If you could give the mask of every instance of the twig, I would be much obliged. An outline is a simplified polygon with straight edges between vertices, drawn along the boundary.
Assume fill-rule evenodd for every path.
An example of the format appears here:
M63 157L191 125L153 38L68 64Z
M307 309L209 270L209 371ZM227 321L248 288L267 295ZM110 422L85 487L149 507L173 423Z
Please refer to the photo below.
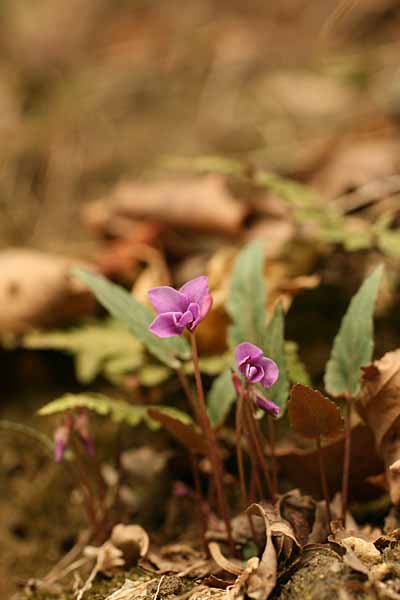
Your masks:
M162 582L165 577L165 575L162 575L158 583L157 589L153 598L153 600L157 600L160 589Z

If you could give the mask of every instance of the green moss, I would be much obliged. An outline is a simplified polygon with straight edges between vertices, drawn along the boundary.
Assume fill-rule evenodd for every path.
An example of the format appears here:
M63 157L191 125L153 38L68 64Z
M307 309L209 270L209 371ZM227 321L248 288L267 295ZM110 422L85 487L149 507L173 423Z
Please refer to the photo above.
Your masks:
M338 555L328 549L322 549L312 556L294 575L283 587L278 600L336 600L339 596L339 590L345 588L348 593L348 598L357 598L357 600L366 600L371 597L363 588L363 577L351 570L343 563Z

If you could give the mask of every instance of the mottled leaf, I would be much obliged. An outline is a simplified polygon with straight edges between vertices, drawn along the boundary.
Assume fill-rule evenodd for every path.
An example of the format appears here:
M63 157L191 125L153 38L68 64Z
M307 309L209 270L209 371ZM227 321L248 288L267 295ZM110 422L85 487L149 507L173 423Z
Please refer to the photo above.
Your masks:
M165 339L160 339L150 332L148 328L154 318L154 314L150 309L136 301L130 293L121 287L110 282L104 277L76 268L72 273L87 285L95 295L99 302L111 313L113 317L125 323L129 330L145 345L149 352L156 356L159 360L172 368L177 368L181 365L179 358L190 358L190 352L188 344L184 338L176 337Z
M50 331L40 331L29 333L24 337L23 344L26 348L39 349L52 349L64 351L74 356L77 378L82 384L87 384L94 380L97 375L101 373L114 382L119 381L123 376L136 370L144 363L144 346L128 332L118 321L110 320L86 323L78 327L66 330Z
M83 394L67 394L43 406L38 412L39 415L44 416L56 414L80 408L86 408L103 416L110 416L113 421L118 423L123 422L131 426L136 426L143 422L152 429L155 430L159 428L159 422L152 419L149 415L149 406L137 405L130 404L126 401L113 399L101 394L94 394L87 393ZM152 406L151 408L175 418L186 424L192 423L190 416L172 407L160 406Z
M224 423L234 402L235 402L236 394L232 381L231 374L231 370L228 368L216 378L214 380L208 393L207 400L207 409L210 420L213 426L218 426Z
M248 244L243 248L235 262L232 273L230 287L227 302L227 309L232 322L228 332L229 343L232 348L242 342L247 341L262 346L266 324L266 287L263 273L264 255L263 244L258 240Z
M323 395L318 391L298 383L292 388L288 405L288 413L291 426L295 432L306 438L316 439L321 436L326 437L336 436L342 428L343 422L340 410L336 404Z
M298 344L293 341L285 341L285 357L288 375L291 383L300 383L304 385L311 385L311 380L308 372L307 371L306 367L300 358L298 348Z
M344 394L353 396L357 394L360 388L360 368L371 361L373 349L373 315L376 298L383 270L382 265L375 269L364 282L351 301L334 342L330 358L327 364L324 382L326 390L335 397Z

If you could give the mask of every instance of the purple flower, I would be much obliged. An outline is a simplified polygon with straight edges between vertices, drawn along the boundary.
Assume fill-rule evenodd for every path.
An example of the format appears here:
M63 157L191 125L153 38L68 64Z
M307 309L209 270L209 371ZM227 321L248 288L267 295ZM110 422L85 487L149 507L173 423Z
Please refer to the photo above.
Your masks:
M75 432L78 436L87 454L91 456L95 454L94 442L89 430L89 420L87 411L83 410L77 415L69 413L65 415L61 424L56 429L54 435L54 456L55 462L59 463L63 460L65 452L70 440L71 435Z
M244 377L247 382L251 384L260 383L266 388L270 387L277 381L279 374L279 369L275 362L271 359L263 356L262 350L249 342L245 342L238 345L235 353L239 371ZM274 417L278 417L280 413L280 407L270 400L265 398L257 393L256 389L251 386L250 391L250 397L256 406ZM234 371L232 371L232 382L239 397L243 392L243 387L239 379Z
M65 418L62 424L55 429L54 436L54 459L56 463L60 463L64 456L65 451L69 442L72 426L72 419L68 418Z
M271 359L264 356L262 350L258 347L248 342L243 342L237 346L235 354L239 371L249 383L261 383L265 388L269 388L275 383L279 375L279 369L275 362Z
M74 424L74 429L78 434L85 449L86 453L90 456L95 456L95 448L93 439L90 433L89 423L89 419L87 411L83 410L75 417Z
M149 290L148 295L150 300L158 314L149 327L150 331L160 338L164 338L181 335L186 328L193 331L202 319L204 319L211 308L212 304L212 298L208 288L208 276L200 276L188 282L178 290L168 286L162 286Z
M255 398L255 402L256 406L269 414L275 418L279 416L281 411L280 407L273 402L257 394L256 394Z

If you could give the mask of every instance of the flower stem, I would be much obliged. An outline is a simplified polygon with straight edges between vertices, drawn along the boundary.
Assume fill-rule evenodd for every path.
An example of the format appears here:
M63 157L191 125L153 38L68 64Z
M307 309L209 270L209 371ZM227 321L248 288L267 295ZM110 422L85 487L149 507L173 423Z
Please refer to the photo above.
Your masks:
M193 452L190 452L190 458L193 480L195 488L195 493L197 500L199 503L199 520L202 532L204 549L207 555L209 553L206 539L206 535L208 524L208 519L204 509L204 500L202 495L201 486L198 463L197 462L197 458Z
M249 500L246 486L244 468L244 462L242 442L243 426L243 394L240 394L237 404L236 413L236 448L239 482L243 509L246 509L249 504ZM259 542L253 520L253 516L246 512L247 517L250 529L251 530L254 542L257 546Z
M208 417L199 365L199 358L196 337L192 331L190 334L192 350L192 356L198 401L199 414L203 431L208 447L209 454L220 513L225 523L229 547L232 553L234 553L234 546L231 529L228 507L223 487L224 477L222 462L220 456L215 435Z
M236 451L239 480L240 489L242 500L243 505L247 506L248 502L248 498L245 480L244 467L243 451L242 444L243 422L243 397L241 394L238 400L236 410Z
M321 446L321 438L319 435L316 441L318 453L318 458L321 483L323 494L325 501L327 517L329 530L332 519L330 508L329 490L327 481L325 468L324 465L323 454Z
M349 480L351 456L351 428L352 406L351 398L347 398L347 404L345 416L345 427L344 450L342 485L342 503L341 518L344 528L346 525L346 519L349 491Z
M275 437L275 424L273 419L271 415L267 415L268 430L268 434L271 456L272 479L273 483L275 492L279 491L278 490L278 476L277 461L275 449L276 448Z
M268 486L269 492L273 503L275 503L276 497L275 489L271 477L268 465L265 459L263 447L263 442L257 421L254 416L251 406L246 403L247 418L249 429L249 433L253 442L258 461L261 467Z

